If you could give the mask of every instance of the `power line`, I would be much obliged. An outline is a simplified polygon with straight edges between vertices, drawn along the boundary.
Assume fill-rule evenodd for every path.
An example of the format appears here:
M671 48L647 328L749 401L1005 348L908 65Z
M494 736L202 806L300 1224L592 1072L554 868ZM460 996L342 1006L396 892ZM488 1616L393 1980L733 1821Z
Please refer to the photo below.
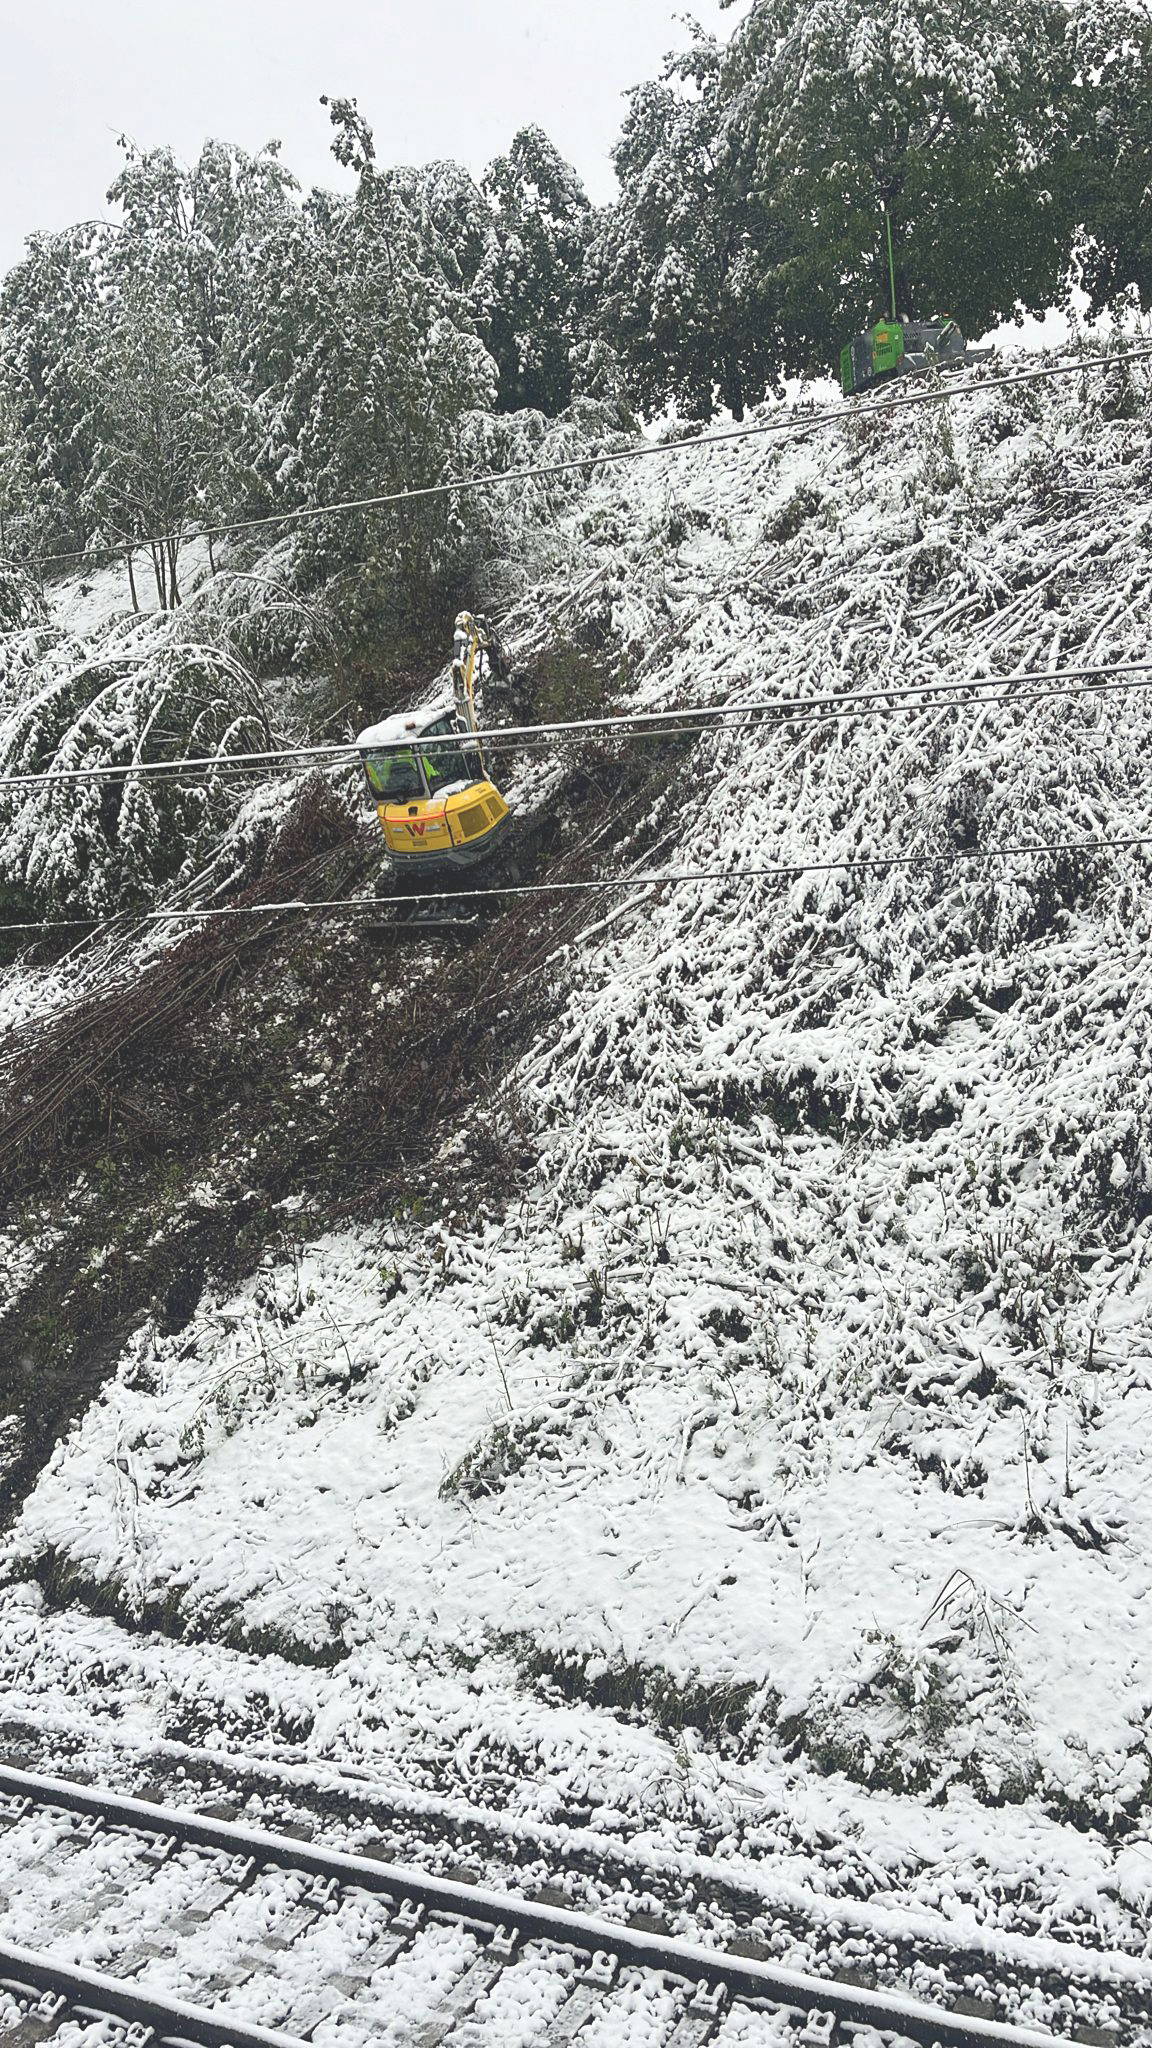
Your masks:
M640 441L621 448L538 466L482 474L431 485L229 522L215 523L100 548L63 552L37 558L41 567L123 559L149 548L183 545L196 539L209 540L346 513L378 510L529 481L540 481L640 459L711 448L766 436L796 437L848 419L869 419L923 404L941 403L1058 377L1152 358L1152 348L1144 348L954 385L833 409L798 419L776 420L663 443Z
M968 709L1065 697L1152 689L1152 661L1041 671L1022 671L1010 676L979 676L837 693L827 697L761 699L739 704L693 705L660 711L617 714L513 727L491 727L446 737L466 743L471 739L493 751L524 748L573 734L603 733L609 737L667 737L744 731L771 718L779 724L809 723L940 709L958 705ZM130 776L171 777L190 770L227 778L294 761L335 762L359 757L355 741L231 755L200 756L0 776L0 789L40 787L91 781L120 781ZM1053 687L1034 689L1017 687L1034 683ZM989 693L962 697L964 691ZM413 744L401 738L394 745Z
M119 913L104 919L63 919L0 924L0 933L88 928L106 930L122 920L132 923L164 922L171 923L213 919L386 911L390 908L418 904L453 904L559 895L685 887L714 882L793 880L806 875L885 871L933 866L951 861L975 864L1007 858L1152 848L1152 835L1068 841L1049 841L974 848L950 847L936 852L785 863L772 866L730 869L700 869L668 874L650 873L631 876L491 886L484 889L409 893L397 896L310 900Z

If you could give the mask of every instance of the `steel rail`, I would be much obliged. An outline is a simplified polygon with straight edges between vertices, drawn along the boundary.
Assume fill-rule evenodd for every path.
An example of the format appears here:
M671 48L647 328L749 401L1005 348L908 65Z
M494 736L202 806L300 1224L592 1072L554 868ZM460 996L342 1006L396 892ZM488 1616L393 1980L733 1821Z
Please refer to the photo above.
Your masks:
M735 1916L782 1911L815 1935L834 1927L885 1947L900 1937L897 1925L883 1926L859 1899L814 1892L775 1880L770 1866L727 1868L693 1852L661 1852L654 1864L617 1836L599 1832L588 1821L564 1827L562 1845L553 1824L475 1806L461 1796L408 1789L402 1794L361 1765L262 1755L229 1760L215 1749L170 1738L143 1742L111 1733L115 1749L134 1767L177 1774L189 1784L228 1780L234 1792L257 1790L270 1797L288 1797L335 1819L395 1825L419 1833L428 1828L440 1839L481 1838L497 1856L528 1847L537 1863L559 1855L567 1868L612 1870L628 1889L638 1878L694 1888L705 1882L713 1900L726 1900ZM996 1930L965 1928L958 1948L956 1922L920 1904L901 1913L908 1949L919 1947L945 1966L961 1952L978 1957L993 1971L1004 1970L1033 1982L1053 1972L1052 1942L1045 1936L1011 1934L1002 1948ZM1083 1987L1091 1981L1105 1990L1140 1989L1152 2001L1152 1958L1142 1959L1137 1977L1123 1951L1079 1945L1060 1936L1058 1950L1066 1972ZM29 1750L31 1743L74 1738L74 1722L37 1717L36 1723L10 1720L7 1731ZM1107 1254L1104 1245L1080 1245L1076 1256L1090 1260Z
M298 2038L171 1997L159 1997L125 1980L24 1949L0 1939L0 1988L18 1994L45 1994L66 2000L68 2018L113 2018L150 2030L160 2043L195 2043L197 2048L301 2048Z
M494 1937L513 1929L518 1940L544 1940L595 1958L607 1954L622 1963L745 2001L761 2002L855 2026L895 2032L928 2048L1051 2048L1060 2038L1044 2031L951 2012L908 1995L848 1985L669 1936L652 1934L591 1916L338 1851L44 1775L0 1767L0 1792L135 1831L159 1834L179 1842L388 1897L411 1900L439 1916L485 1928ZM0 1943L0 1962L19 1976L34 1969L37 1989L98 1998L92 1986L112 1985L128 2018L127 2003L143 1995L160 2013L165 2002L135 1991L125 1980L105 1979ZM253 2032L193 2007L171 2008L186 2034L210 2048L250 2040L258 2048L285 2048L291 2036ZM190 2020L210 2025L212 2034L190 2034ZM161 2018L157 2029L170 2038L177 2029Z

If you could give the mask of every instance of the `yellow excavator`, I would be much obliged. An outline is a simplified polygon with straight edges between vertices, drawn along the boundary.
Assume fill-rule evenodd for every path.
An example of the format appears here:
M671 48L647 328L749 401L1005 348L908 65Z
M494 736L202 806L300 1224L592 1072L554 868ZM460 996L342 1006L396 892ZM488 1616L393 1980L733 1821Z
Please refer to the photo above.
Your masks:
M508 804L489 778L479 740L481 687L491 669L494 648L485 621L463 611L456 619L452 668L453 699L442 698L421 711L394 716L364 730L355 741L391 859L400 874L420 876L473 866L489 857L504 837L512 820Z

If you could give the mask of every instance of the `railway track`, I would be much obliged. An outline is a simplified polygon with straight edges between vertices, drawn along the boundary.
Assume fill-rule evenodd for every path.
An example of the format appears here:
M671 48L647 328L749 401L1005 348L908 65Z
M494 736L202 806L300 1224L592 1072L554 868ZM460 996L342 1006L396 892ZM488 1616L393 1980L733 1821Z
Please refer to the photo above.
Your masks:
M287 2043L392 2044L392 2048L514 2048L576 2042L583 2048L830 2048L875 2042L876 2035L951 2048L1051 2048L1052 2035L946 2011L896 1993L846 1986L720 1951L238 1825L30 1773L0 1768L0 2040L6 2048L37 2048L58 2033L67 2044L196 2042L208 2048L286 2048Z

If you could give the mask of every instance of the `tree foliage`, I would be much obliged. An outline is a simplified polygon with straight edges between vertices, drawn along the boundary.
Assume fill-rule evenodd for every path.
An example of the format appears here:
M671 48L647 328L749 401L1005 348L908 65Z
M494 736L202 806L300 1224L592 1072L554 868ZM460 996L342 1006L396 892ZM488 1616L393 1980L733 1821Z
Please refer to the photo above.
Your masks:
M497 408L505 413L531 407L551 416L563 411L572 399L575 377L573 344L589 310L584 268L594 213L580 180L538 126L520 129L507 154L493 161L482 184L492 210L487 258L479 276L474 298L498 372Z
M125 148L124 164L108 196L119 218L33 241L0 300L0 525L6 545L32 555L176 534L193 528L438 484L481 441L476 415L530 407L554 415L572 400L576 360L603 387L604 357L581 323L584 246L592 211L575 175L537 129L523 132L481 185L450 161L416 169L381 165L370 123L352 98L331 99L334 157L356 180L350 196L317 190L302 199L274 144L254 156L210 141L190 168L168 151ZM346 611L365 601L378 620L410 614L418 588L464 572L478 545L472 506L446 500L391 519L343 516L299 529L294 570L306 590L340 575ZM152 548L151 575L162 608L177 605L183 592L177 541Z
M215 646L175 636L170 622L111 626L87 644L56 634L25 673L23 692L7 717L0 716L0 776L67 775L94 766L123 768L193 755L220 757L268 744L268 727L259 693L242 664ZM158 885L192 869L235 804L223 781L128 777L118 780L83 780L0 788L0 896L9 908L57 916L102 915L147 900Z
M1068 225L1053 194L1054 167L1061 150L1067 92L1068 16L1060 0L820 0L757 0L726 51L724 67L724 138L738 184L748 191L756 222L757 255L777 314L783 367L802 370L828 361L845 334L882 310L885 294L880 218L886 208L892 222L900 310L924 316L947 310L977 335L1021 305L1042 312L1058 295L1067 257Z
M661 79L636 89L615 158L622 194L595 242L604 328L618 339L633 394L649 410L668 402L705 419L721 404L738 414L788 374L827 371L846 337L876 316L888 299L882 215L891 215L900 310L920 317L949 312L975 335L1024 308L1045 311L1065 289L1076 217L1072 163L1077 140L1077 60L1073 18L1060 0L756 0L726 45L696 30L690 48L668 60ZM1122 11L1122 0L1079 0L1085 11Z
M178 564L181 533L201 507L200 479L208 474L209 453L217 441L213 380L184 325L179 302L165 285L142 275L134 276L99 331L89 366L98 428L82 502L92 515L92 537L117 542L146 539L160 609L174 609L179 603Z
M1070 101L1070 151L1066 166L1067 208L1082 230L1076 269L1095 312L1134 288L1146 310L1152 303L1152 9L1145 0L1079 0L1072 22L1073 89Z
M748 396L758 397L774 375L773 335L762 301L770 246L753 218L726 135L730 89L722 47L697 29L689 51L669 59L661 79L635 89L614 158L622 199L603 225L592 254L602 296L601 325L622 351L638 403L652 410L672 399L688 417L710 418L718 398L740 418Z

